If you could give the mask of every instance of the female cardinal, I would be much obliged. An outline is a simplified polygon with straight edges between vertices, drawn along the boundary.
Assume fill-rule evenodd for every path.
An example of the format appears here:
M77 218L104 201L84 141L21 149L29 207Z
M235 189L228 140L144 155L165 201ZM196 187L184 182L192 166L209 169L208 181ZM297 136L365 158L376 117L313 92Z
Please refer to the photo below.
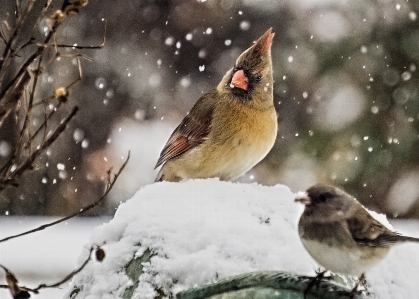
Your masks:
M271 45L274 34L271 27L249 48L239 56L233 68L228 71L217 86L206 93L198 100L189 113L174 131L163 149L157 162L156 167L163 165L157 176L156 181L180 181L185 179L218 177L222 180L232 180L242 175L265 157L273 146L277 135L277 119L273 101L273 86L271 52Z

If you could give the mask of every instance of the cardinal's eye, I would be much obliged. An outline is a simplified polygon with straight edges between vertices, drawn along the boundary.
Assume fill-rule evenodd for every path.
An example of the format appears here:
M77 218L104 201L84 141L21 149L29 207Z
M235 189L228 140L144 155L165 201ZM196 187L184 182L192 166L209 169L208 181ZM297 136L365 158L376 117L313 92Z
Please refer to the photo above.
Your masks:
M257 81L255 82L260 82L263 76L262 75L258 75L255 80Z

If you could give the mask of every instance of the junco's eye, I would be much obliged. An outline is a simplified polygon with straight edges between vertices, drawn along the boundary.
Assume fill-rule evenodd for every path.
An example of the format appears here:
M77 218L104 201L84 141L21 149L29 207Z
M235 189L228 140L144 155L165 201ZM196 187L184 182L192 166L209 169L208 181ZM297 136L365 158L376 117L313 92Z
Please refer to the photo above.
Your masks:
M327 199L332 198L335 196L331 193L327 192L324 193L319 196L319 198L321 202L325 202Z
M324 195L321 195L319 198L321 202L325 202L327 199L328 198Z
M257 81L255 82L260 82L263 76L262 75L258 75L255 80Z

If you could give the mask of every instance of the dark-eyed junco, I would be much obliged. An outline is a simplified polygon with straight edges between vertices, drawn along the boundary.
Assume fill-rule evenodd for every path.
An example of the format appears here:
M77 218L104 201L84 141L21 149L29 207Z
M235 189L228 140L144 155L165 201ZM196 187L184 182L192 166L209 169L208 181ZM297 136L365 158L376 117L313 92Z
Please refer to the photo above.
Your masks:
M311 256L322 266L326 269L336 273L346 274L356 276L362 280L364 273L385 257L392 245L404 242L419 242L419 239L402 235L389 229L373 217L354 197L335 187L321 184L317 184L306 190L306 194L297 196L296 201L303 203L305 207L300 219L298 227L299 235L304 246ZM358 283L352 292L356 292Z
M277 133L277 117L273 102L273 85L271 51L271 45L274 34L270 28L248 49L239 56L233 68L228 71L217 86L210 90L199 99L189 113L174 131L163 149L155 167L163 165L157 176L156 181L179 181L184 179L218 177L222 180L232 180L242 175L265 157L274 144Z

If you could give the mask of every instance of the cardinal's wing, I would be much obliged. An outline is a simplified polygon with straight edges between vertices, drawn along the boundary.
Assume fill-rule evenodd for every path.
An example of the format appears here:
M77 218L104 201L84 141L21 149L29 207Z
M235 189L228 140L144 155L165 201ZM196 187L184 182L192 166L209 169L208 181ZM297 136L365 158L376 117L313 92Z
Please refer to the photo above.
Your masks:
M179 126L175 129L162 151L155 167L156 168L167 161L181 155L187 151L195 147L205 141L207 138L211 129L211 123L214 109L217 98L217 92L215 88L206 93L200 98L186 117L182 121Z

